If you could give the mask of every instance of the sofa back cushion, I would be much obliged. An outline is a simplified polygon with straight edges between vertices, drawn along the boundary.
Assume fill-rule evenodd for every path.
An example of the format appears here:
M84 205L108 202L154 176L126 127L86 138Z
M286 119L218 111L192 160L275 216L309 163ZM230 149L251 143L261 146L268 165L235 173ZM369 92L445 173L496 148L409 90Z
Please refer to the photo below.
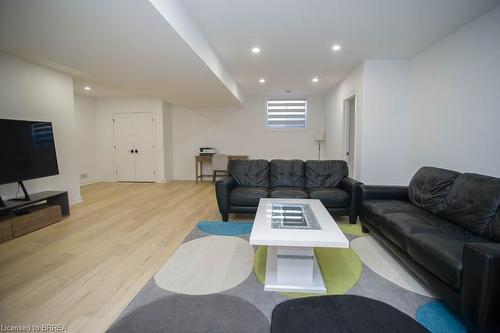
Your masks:
M441 215L445 218L476 234L498 242L500 238L500 179L482 175L468 173L464 173L457 177L446 199L446 209Z
M437 215L443 212L446 207L446 198L455 180L460 174L460 173L454 171L431 167L425 166L417 171L410 182L408 189L408 195L411 202L417 206L430 212Z
M305 186L304 161L300 160L281 160L277 159L270 162L270 187L299 187L304 188Z
M254 160L230 160L228 167L228 174L234 178L239 186L265 187L269 187L269 161L260 159L256 159Z
M348 171L347 162L340 160L310 160L305 162L305 176L306 188L320 188L335 187L341 182L343 178L348 176Z

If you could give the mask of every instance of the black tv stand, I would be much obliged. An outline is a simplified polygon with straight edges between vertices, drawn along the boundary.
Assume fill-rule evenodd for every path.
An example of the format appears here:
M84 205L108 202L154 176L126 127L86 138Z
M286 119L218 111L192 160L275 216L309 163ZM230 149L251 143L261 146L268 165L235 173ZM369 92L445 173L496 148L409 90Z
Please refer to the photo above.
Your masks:
M60 206L61 210L62 216L69 216L70 214L68 195L67 191L47 191L33 194L29 196L29 200L20 199L0 200L0 216L4 215L8 215L13 216L15 211L29 206L35 204L43 202L47 202L47 204Z
M10 201L31 201L31 198L23 182L22 181L18 181L18 186L22 189L24 196L24 198L14 198L8 200ZM0 197L0 207L8 207L5 201Z
M30 200L8 200L2 201L4 206L0 208L0 243L22 236L31 232L58 222L70 214L68 195L67 191L45 191L47 192L34 193L29 196Z
M31 199L29 193L28 193L24 184L22 181L18 181L18 186L21 187L22 190L24 195L24 198L14 198L10 200L17 201L30 201Z

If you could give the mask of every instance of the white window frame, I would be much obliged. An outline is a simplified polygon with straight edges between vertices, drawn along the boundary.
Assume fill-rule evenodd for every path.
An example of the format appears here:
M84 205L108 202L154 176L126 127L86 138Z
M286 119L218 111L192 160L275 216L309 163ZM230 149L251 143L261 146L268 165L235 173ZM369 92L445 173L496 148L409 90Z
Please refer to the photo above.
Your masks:
M307 98L303 97L295 97L291 98L283 97L270 97L266 99L265 120L265 125L267 130L274 131L302 131L307 130L308 122L308 102ZM269 109L268 109L270 101L299 101L305 103L304 122L304 127L289 127L285 126L281 127L275 127L269 126Z

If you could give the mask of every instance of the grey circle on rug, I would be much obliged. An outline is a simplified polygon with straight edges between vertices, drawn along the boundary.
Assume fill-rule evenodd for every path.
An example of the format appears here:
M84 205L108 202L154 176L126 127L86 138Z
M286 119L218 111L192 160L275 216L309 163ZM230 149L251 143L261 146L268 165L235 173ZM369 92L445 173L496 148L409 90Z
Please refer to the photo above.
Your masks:
M218 294L196 296L188 295L174 295L165 297L143 306L120 318L107 330L112 333L122 332L249 332L269 332L269 323L266 317L253 305L239 298L231 296Z
M154 276L155 282L160 288L180 294L197 295L204 295L218 293L233 288L246 280L253 270L254 258L254 249L247 241L239 237L213 235L195 239L181 244L173 254Z

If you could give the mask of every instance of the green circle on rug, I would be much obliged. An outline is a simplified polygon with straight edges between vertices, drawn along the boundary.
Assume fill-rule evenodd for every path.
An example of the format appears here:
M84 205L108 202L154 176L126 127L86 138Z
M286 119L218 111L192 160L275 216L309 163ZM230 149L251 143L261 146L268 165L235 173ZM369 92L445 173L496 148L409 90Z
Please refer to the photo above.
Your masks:
M363 232L361 228L361 224L359 223L354 224L342 223L337 223L337 224L344 234L347 234L357 236L365 236L369 234Z
M348 248L343 249L339 248L316 248L315 253L325 284L327 290L326 295L337 295L344 294L355 286L361 275L362 269L362 263L358 256L352 249ZM265 285L265 276L267 253L267 246L259 246L256 251L255 255L254 268L255 273L260 283ZM296 298L312 296L318 296L318 294L308 293L278 292L282 295L289 298Z

